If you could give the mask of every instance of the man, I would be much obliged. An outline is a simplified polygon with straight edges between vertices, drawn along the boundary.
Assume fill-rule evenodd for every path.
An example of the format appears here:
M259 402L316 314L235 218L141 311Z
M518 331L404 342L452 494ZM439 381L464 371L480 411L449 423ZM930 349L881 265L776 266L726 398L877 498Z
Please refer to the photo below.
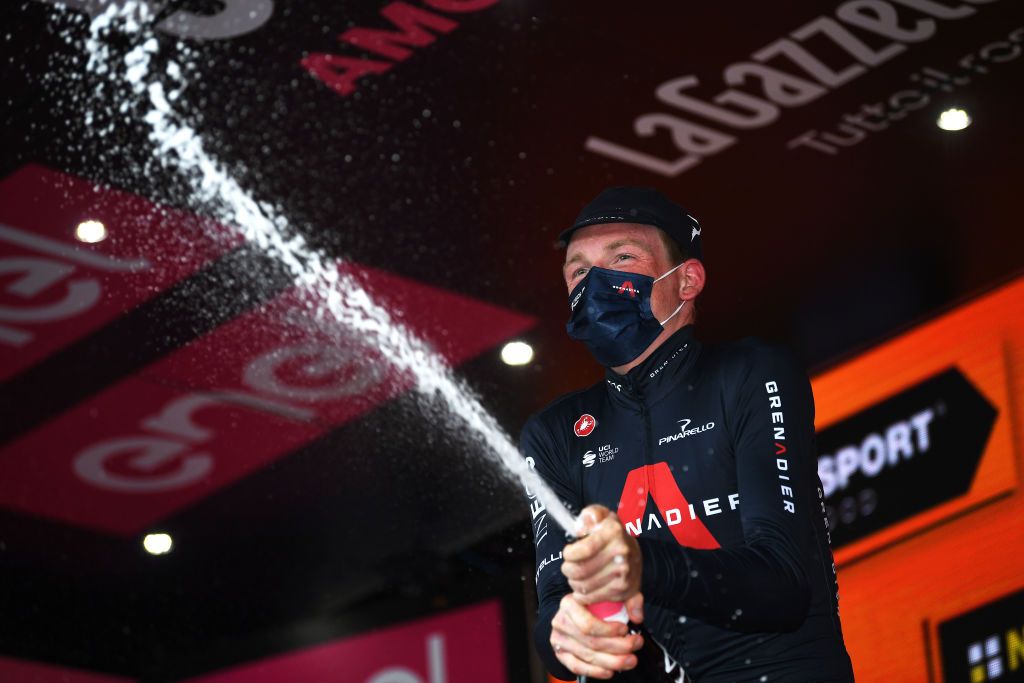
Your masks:
M527 421L520 442L525 457L584 522L580 539L566 545L566 534L540 511L534 516L539 610L535 644L550 671L560 679L583 675L600 679L634 667L643 636L593 616L586 606L605 601L624 602L631 621L640 623L696 683L735 681L825 682L854 680L838 617L838 591L816 462L813 397L806 375L786 353L754 338L717 346L703 345L694 337L695 302L706 283L698 222L654 189L609 188L588 205L561 238L567 246L564 274L571 311L567 329L607 368L605 379L590 388L561 397Z

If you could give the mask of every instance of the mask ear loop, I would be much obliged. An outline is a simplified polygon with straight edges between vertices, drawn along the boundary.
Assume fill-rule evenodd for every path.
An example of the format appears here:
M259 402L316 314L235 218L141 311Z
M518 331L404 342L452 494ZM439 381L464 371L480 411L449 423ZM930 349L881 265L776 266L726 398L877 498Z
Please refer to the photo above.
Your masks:
M674 312L664 320L658 323L663 326L667 322L679 312L683 307L686 302L684 301L680 303L680 304Z
M666 277L683 265L686 261L682 262L654 280L652 284ZM658 323L662 326L678 313L686 302L682 301L675 311L664 320Z
M666 272L662 275L655 279L652 284L657 282L666 277L683 265L684 265L685 261L679 264Z

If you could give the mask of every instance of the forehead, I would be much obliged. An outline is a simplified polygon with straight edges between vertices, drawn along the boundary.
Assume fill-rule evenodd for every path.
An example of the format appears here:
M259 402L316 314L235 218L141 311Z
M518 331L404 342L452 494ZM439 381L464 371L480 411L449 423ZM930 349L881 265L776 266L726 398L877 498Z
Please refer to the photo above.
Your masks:
M595 252L599 252L609 246L623 240L636 242L646 247L652 254L661 255L663 246L658 229L648 225L629 223L607 223L584 227L574 232L567 247L566 256L567 261Z

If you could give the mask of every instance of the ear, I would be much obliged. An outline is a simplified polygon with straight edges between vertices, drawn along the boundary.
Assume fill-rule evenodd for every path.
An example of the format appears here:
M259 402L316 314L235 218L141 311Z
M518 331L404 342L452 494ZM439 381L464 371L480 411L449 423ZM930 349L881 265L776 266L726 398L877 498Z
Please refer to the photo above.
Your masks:
M702 291L704 287L706 279L706 273L703 265L701 261L697 259L689 259L679 268L680 276L678 281L679 285L678 295L681 301L692 301L698 297Z

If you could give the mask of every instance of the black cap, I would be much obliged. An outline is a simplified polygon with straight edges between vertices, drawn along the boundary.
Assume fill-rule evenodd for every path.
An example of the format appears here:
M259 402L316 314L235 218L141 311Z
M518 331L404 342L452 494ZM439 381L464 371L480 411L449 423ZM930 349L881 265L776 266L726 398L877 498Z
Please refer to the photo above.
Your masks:
M558 238L563 246L568 244L573 233L580 228L592 225L617 222L650 225L661 229L674 239L689 257L703 260L700 234L701 228L697 221L682 208L657 190L649 187L612 187L604 190L582 210L571 227L563 231Z

